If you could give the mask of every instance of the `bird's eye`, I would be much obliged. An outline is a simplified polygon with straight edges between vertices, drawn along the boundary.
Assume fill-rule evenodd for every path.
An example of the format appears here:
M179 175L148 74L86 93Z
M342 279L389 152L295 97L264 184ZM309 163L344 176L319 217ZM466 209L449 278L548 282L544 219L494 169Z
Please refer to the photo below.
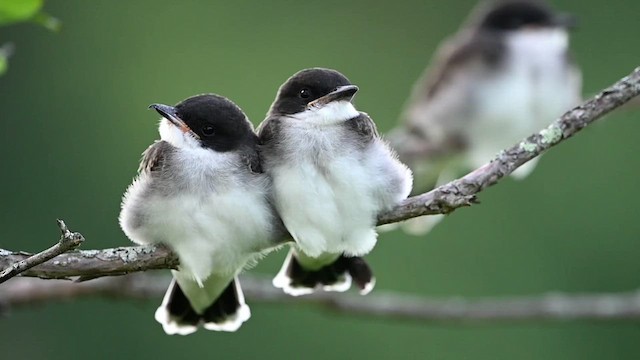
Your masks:
M311 95L310 91L307 89L305 88L301 90L299 94L300 97L305 99L310 97Z
M202 128L202 131L203 135L208 136L212 136L214 133L214 128L212 126L208 125Z

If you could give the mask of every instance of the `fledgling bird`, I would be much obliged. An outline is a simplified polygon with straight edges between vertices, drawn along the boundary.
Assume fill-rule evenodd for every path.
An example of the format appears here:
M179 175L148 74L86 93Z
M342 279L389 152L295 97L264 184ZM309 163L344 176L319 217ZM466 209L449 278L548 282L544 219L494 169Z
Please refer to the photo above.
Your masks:
M401 126L389 135L389 141L400 157L414 172L414 192L422 192L461 176L467 171L482 166L496 156L499 151L542 129L558 117L579 103L581 98L581 72L569 54L569 28L575 24L571 15L555 12L546 2L539 0L503 0L480 3L457 34L443 43L437 52L433 66L428 68L415 86L401 118ZM517 178L523 178L535 168L537 157L511 174ZM438 217L430 216L416 219L436 221Z
M275 206L287 229L295 241L280 272L274 279L273 284L293 296L311 293L318 288L328 291L346 291L354 281L364 295L373 288L375 280L369 267L362 257L373 249L377 238L375 229L377 216L381 211L391 208L407 197L411 189L412 177L410 170L398 160L395 154L379 136L374 123L367 114L356 110L351 101L358 89L341 73L331 69L314 68L300 71L288 79L279 89L275 100L259 128L261 158L266 172L272 178Z
M207 94L189 98L174 106L155 104L151 105L162 117L159 127L160 138L144 152L138 175L123 197L120 224L126 235L134 242L140 244L165 244L175 251L180 260L179 270L172 272L174 277L155 316L167 334L187 335L197 330L200 324L207 330L236 331L250 316L237 276L242 269L278 243L284 231L270 202L270 179L262 173L257 150L258 139L251 124L238 106L222 96Z

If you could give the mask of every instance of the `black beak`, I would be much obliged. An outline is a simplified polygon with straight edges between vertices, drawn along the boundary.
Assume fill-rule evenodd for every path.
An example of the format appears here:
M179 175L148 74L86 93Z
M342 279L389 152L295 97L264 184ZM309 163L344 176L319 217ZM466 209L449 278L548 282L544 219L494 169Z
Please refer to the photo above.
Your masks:
M328 94L309 103L307 107L321 107L335 101L351 101L355 94L359 90L357 86L353 85L349 85L345 86L341 86L337 88L333 91Z
M563 27L569 29L571 29L576 28L578 24L578 20L576 16L572 14L568 13L560 13L555 15L552 21L554 26Z
M161 104L151 104L148 109L155 109L159 114L181 130L186 133L190 133L193 137L199 138L189 127L177 114L177 109L172 106Z

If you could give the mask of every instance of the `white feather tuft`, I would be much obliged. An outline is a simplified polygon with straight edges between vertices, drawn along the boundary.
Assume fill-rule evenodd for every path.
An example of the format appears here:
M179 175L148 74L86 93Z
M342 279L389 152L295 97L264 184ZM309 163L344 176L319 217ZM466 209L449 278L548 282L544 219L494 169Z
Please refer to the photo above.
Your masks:
M162 140L166 141L172 145L178 148L185 149L195 149L201 147L199 140L195 138L187 132L184 132L176 126L172 124L168 119L162 118L160 122L159 128L159 132Z

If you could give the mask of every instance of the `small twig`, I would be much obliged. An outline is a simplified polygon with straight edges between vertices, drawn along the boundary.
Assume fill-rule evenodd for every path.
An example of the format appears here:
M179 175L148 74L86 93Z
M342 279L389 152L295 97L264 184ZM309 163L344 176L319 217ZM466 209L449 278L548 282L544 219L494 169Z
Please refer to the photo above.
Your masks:
M591 320L612 321L621 320L638 321L640 317L640 291L604 294L569 294L551 293L546 295L471 299L464 299L460 297L435 298L390 292L378 291L365 297L353 294L331 293L319 293L312 296L292 297L273 287L268 279L246 275L241 278L242 287L250 303L306 303L316 305L331 311L352 315L359 315L404 320L430 322L487 323L538 320L558 321L567 320ZM48 281L37 279L17 278L0 288L0 306L8 309L60 301L99 296L117 299L135 299L159 301L167 288L169 277L138 273L126 276L102 278L90 282L78 283L67 281Z
M82 244L84 237L79 233L69 231L63 220L57 220L57 222L61 232L61 238L57 244L37 254L30 256L23 260L15 262L3 270L0 274L0 284L17 275L37 265L44 263L53 258L61 254L74 249Z

